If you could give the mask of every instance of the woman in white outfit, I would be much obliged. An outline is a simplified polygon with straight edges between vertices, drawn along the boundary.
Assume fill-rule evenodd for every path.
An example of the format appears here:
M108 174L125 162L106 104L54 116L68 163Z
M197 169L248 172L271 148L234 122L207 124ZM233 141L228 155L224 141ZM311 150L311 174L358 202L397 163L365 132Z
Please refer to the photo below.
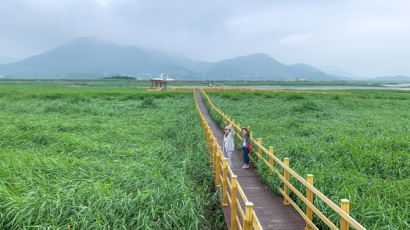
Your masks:
M225 131L223 143L223 148L224 154L226 154L228 161L228 166L232 168L231 158L232 152L233 152L235 147L234 140L235 132L232 128L232 124L231 123L227 126L226 126L224 131Z

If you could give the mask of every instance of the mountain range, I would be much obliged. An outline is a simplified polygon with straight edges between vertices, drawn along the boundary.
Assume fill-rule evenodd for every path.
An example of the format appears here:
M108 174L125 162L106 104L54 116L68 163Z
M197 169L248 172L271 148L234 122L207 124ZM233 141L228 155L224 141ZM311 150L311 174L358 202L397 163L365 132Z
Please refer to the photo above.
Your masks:
M156 50L139 48L135 46L123 46L93 38L79 38L48 51L16 62L0 65L0 77L15 78L97 78L118 75L134 76L138 79L147 79L159 76L162 72L178 80L248 80L252 81L259 80L290 80L299 79L328 81L339 80L349 80L349 77L330 74L305 64L286 65L276 60L264 53L258 53L215 62L207 62L194 60L183 56L170 55Z
M94 78L117 75L124 75L133 76L139 79L146 79L157 76L163 72L179 80L289 80L299 78L304 78L310 80L340 80L342 77L327 74L313 67L302 64L286 65L279 62L264 53L260 53L214 62L197 61L183 56L172 56L156 50L143 49L133 46L123 46L93 38L79 38L48 51L17 62L0 65L0 73L3 77L40 78Z

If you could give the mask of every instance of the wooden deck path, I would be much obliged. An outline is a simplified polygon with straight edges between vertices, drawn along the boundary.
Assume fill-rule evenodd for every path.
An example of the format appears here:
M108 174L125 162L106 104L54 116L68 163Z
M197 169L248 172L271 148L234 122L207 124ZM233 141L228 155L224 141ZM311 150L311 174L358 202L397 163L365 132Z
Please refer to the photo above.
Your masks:
M251 201L254 205L254 210L263 228L263 229L286 230L301 230L305 228L305 223L298 213L294 210L292 206L285 206L283 203L283 198L269 191L267 187L262 182L254 169L242 169L243 161L243 154L236 148L232 155L232 169L234 174L238 176L238 182L242 187L249 201ZM210 114L198 91L195 96L196 96L201 112L206 120L214 135L217 139L219 145L223 147L223 130L211 119ZM226 222L227 226L230 226L230 207L223 207Z

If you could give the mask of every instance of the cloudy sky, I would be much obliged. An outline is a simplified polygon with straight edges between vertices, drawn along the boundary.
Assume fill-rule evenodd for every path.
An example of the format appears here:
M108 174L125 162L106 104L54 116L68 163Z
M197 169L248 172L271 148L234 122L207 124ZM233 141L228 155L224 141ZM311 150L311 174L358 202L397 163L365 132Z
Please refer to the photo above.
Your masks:
M142 1L138 0L0 0L0 59L15 59L27 57L53 48L78 37L91 36L121 44L152 48L201 60L212 61L258 52L264 52L285 64L304 63L316 66L337 66L345 70L361 76L410 74L410 0L353 0L349 1L293 0L280 1L266 0L208 0L204 1L182 0L167 1L149 0Z

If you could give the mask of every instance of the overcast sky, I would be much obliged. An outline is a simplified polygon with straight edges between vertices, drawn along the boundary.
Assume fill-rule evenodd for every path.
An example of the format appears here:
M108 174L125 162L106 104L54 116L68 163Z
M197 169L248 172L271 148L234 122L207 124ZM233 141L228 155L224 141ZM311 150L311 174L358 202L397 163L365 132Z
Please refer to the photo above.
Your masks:
M211 0L201 1L189 0L169 1L147 0L143 1L133 0L0 0L0 58L24 58L53 48L78 37L91 36L121 44L155 48L162 51L186 55L195 59L213 61L262 51L285 64L304 63L316 66L330 65L339 67L355 74L363 76L410 74L410 0L353 0L349 1L291 0L282 1L264 0Z

